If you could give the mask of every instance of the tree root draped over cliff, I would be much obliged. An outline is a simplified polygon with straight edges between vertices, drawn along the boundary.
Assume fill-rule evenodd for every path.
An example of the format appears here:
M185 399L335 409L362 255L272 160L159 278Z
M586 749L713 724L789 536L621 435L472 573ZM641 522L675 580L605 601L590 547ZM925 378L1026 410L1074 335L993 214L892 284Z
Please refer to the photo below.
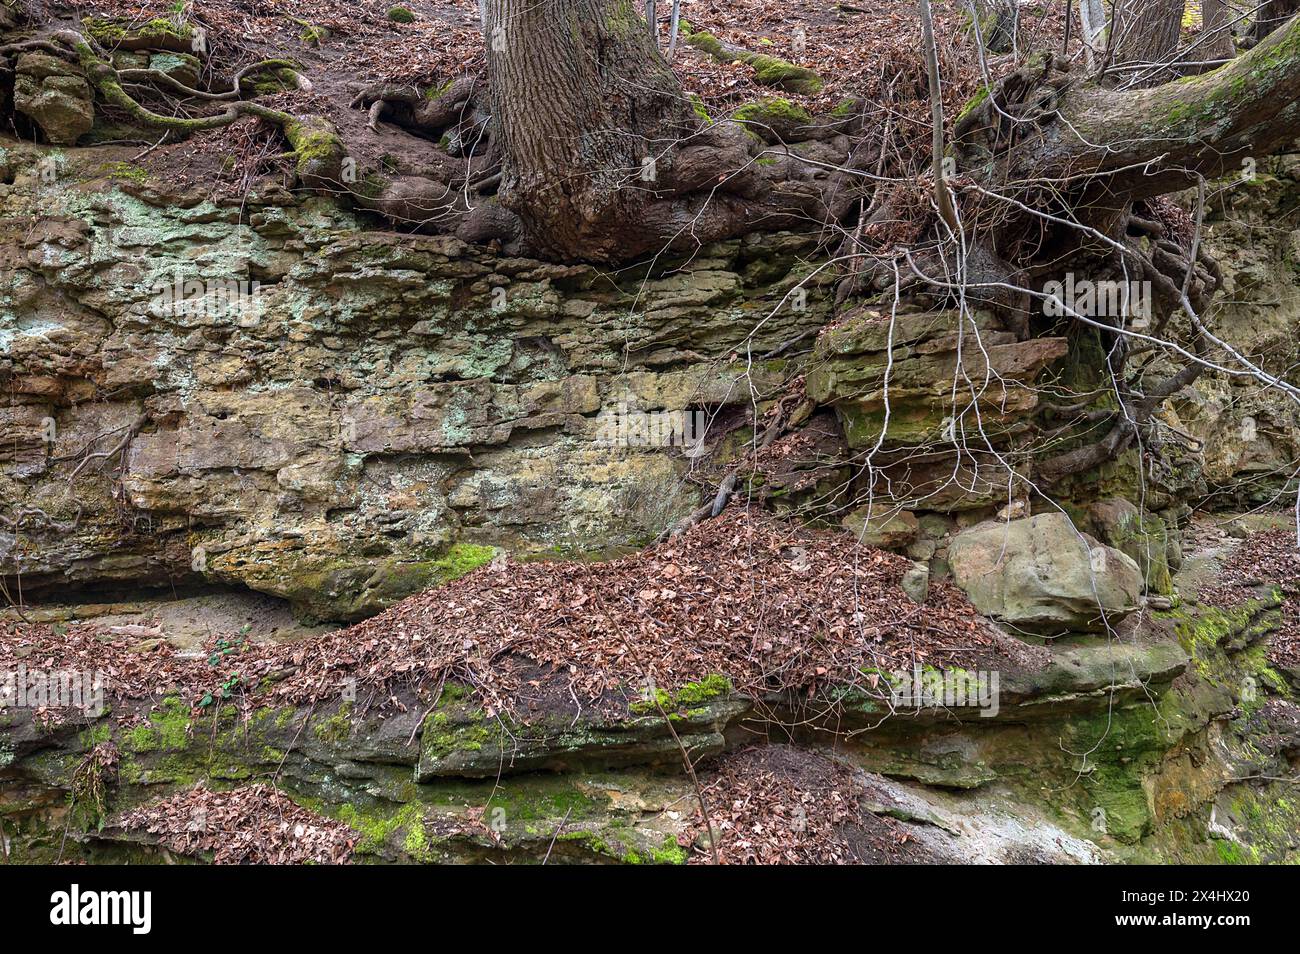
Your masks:
M462 75L435 91L383 84L359 90L351 105L366 112L371 133L390 123L431 143L419 156L357 170L352 150L333 123L317 115L299 116L244 99L244 80L264 72L304 79L289 60L269 59L243 68L222 92L200 90L153 69L118 70L94 40L68 30L0 49L6 55L40 47L76 61L100 98L146 126L183 136L254 116L277 127L290 145L298 181L308 188L341 194L401 225L451 234L470 242L499 242L506 252L616 262L669 252L691 252L704 243L761 230L813 227L853 231L842 247L866 265L841 291L886 287L900 276L942 299L973 300L1017 317L1021 337L1032 334L1035 289L1058 275L1063 261L1094 276L1153 283L1156 295L1153 335L1164 333L1179 310L1190 310L1189 365L1178 370L1141 358L1150 348L1134 345L1127 328L1113 326L1111 365L1121 405L1101 440L1043 460L1038 472L1051 483L1110 459L1133 443L1163 400L1192 382L1207 364L1216 339L1196 316L1222 283L1217 268L1200 247L1159 220L1157 196L1285 142L1300 93L1300 20L1274 32L1247 54L1214 72L1150 89L1115 91L1084 80L1055 54L1036 55L974 99L952 127L962 242L937 225L914 182L901 182L867 207L868 182L882 172L889 138L866 135L863 104L854 102L819 120L778 99L715 122L692 108L643 30L628 28L624 6L600 0L566 0L547 10L517 9L515 0L493 0L485 6L485 35L506 20L533 41L488 47L489 79ZM198 117L165 116L141 105L124 86L146 80L199 104L220 104L222 112ZM550 18L573 23L575 33L551 29Z

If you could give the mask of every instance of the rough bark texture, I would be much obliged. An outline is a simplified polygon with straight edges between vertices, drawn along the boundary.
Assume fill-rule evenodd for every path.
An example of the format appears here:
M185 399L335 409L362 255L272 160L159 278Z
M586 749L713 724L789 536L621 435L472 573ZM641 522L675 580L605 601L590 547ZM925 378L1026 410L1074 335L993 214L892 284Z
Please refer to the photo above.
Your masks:
M1120 0L1114 6L1111 33L1114 66L1121 67L1168 63L1175 58L1184 10L1184 0ZM1140 69L1123 74L1126 80L1135 77L1138 85L1153 85L1166 81L1170 75L1169 70Z
M1077 0L1079 23L1085 56L1085 64L1090 72L1094 69L1100 55L1104 53L1106 29L1106 14L1100 0Z
M664 154L697 125L672 73L650 39L645 25L628 0L554 0L543 5L527 0L487 0L485 29L494 105L494 126L503 150L502 204L519 213L530 234L557 257L617 258L620 232L636 228L638 213L658 185Z
M1232 24L1234 17L1230 13L1225 0L1201 0L1202 27L1199 39L1190 58L1196 61L1211 61L1228 59L1235 55L1236 49L1233 39Z
M1002 54L1012 52L1015 47L1018 32L1019 10L1018 0L980 0L977 7L981 31L985 46L993 53Z
M1251 32L1251 43L1258 43L1265 39L1268 35L1280 27L1300 10L1300 0L1264 0L1254 20Z
M1300 94L1300 21L1292 21L1249 52L1213 72L1146 90L1105 90L1091 84L1074 85L1067 75L1053 73L1050 64L1041 64L1044 76L1030 88L1038 91L1037 108L1054 110L1064 121L1052 122L1031 138L1024 133L1009 151L1009 130L994 128L998 122L969 114L958 129L958 146L964 155L960 169L981 169L980 177L998 181L1067 180L1080 184L1106 176L1108 189L1136 199L1164 194L1192 183L1198 174L1214 177L1239 168L1242 157L1266 155L1294 139ZM990 153L1004 152L1006 164L999 170ZM1036 95L1021 91L1022 102ZM1034 82L1022 76L1021 87Z

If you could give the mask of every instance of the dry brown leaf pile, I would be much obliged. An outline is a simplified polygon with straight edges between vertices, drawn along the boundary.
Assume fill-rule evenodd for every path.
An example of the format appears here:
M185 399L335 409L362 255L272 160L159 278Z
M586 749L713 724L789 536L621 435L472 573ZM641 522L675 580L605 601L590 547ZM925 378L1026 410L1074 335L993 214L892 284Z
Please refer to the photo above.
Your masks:
M211 855L213 864L340 864L349 862L357 834L344 824L312 813L269 785L258 784L225 792L212 792L202 785L123 813L113 823L116 828L149 834L160 846L185 855Z

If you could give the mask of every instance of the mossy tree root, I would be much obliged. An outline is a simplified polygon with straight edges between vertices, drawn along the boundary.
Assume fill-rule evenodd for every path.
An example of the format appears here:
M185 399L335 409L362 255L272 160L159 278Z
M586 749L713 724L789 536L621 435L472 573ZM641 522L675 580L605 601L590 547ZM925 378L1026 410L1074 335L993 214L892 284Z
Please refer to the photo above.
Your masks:
M227 104L221 113L200 117L178 117L159 114L140 104L124 90L123 80L132 77L155 79L189 94L198 92L155 70L118 71L84 36L74 31L60 31L52 36L75 56L89 83L106 102L124 111L135 121L150 127L181 135L222 128L245 116L255 116L279 127L291 146L299 180L309 188L337 187L346 150L334 126L322 117L301 117L245 100L223 98ZM242 78L262 71L289 69L299 76L292 64L284 60L267 60L242 70L235 78L235 94L239 91Z
M724 42L706 32L687 34L686 43L723 63L742 62L755 70L755 79L761 84L790 93L809 95L820 92L825 83L816 71L796 65L771 55L752 52L741 47Z
M170 75L156 69L134 68L117 70L118 79L122 82L150 81L188 97L213 102L240 100L243 94L243 81L263 73L279 74L284 73L291 74L292 80L299 90L308 90L312 88L310 81L300 72L294 62L282 59L268 59L244 67L233 76L231 89L223 92L212 92L193 89Z

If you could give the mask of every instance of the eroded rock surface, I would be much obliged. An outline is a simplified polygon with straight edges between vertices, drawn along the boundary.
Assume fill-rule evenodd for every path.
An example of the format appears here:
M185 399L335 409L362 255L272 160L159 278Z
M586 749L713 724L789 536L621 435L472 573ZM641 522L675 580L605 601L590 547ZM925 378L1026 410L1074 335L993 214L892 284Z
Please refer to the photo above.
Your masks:
M40 192L34 155L9 152L19 183L0 187L6 223L0 304L1 372L11 381L0 495L19 515L19 534L0 533L0 574L22 576L27 593L114 584L155 585L199 580L241 585L288 599L304 618L355 619L489 560L501 550L527 554L609 553L643 544L696 507L700 490L685 479L693 466L684 446L614 446L601 436L626 409L669 417L698 412L718 422L705 447L722 442L727 408L743 408L784 381L783 360L748 361L826 320L826 304L811 296L805 311L777 305L802 273L806 240L782 236L703 249L686 272L607 274L592 268L498 258L453 239L373 233L327 203L272 196L243 208L223 207L102 176L102 161L64 168L61 189ZM749 316L773 312L756 333Z
M1132 557L1079 531L1064 513L1049 513L1000 523L992 522L967 529L954 538L947 554L955 580L980 611L1016 628L1050 634L1098 629L1117 622L1137 609L1143 588L1143 573Z
M94 125L93 95L90 86L79 72L57 57L41 52L27 52L19 57L15 67L14 90L14 108L37 123L49 141L57 145L72 145Z

